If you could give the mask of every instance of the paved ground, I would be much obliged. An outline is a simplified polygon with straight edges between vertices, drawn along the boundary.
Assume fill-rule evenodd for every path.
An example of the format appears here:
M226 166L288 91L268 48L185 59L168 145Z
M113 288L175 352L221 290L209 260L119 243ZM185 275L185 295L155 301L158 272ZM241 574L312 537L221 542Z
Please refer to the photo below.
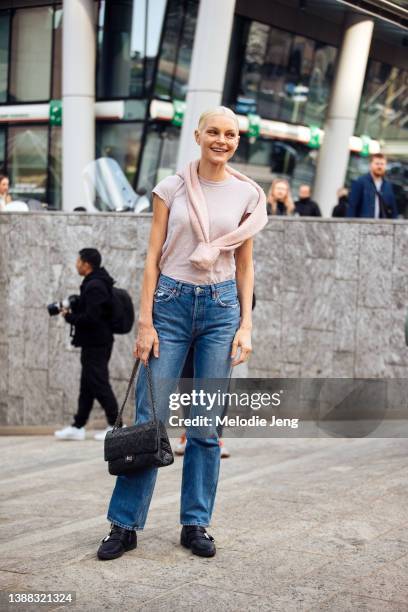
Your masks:
M0 579L3 590L40 590L75 591L77 600L71 609L89 612L100 610L143 611L217 610L221 611L262 610L408 611L408 439L268 439L228 440L233 456L222 462L222 474L212 529L218 548L217 556L211 560L194 557L178 545L179 484L182 460L177 459L174 465L161 471L146 529L139 537L139 547L117 561L100 563L94 555L98 542L106 533L105 510L113 482L101 457L103 444L90 440L83 442L56 442L49 436L0 438L1 466L1 516ZM1 610L38 610L39 606L5 606L4 601Z

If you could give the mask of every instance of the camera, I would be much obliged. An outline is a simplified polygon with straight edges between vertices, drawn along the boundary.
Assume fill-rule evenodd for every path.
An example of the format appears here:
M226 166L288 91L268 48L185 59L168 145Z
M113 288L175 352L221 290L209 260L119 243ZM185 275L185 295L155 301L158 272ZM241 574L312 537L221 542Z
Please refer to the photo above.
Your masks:
M63 309L67 309L73 312L75 312L78 306L79 301L80 297L79 295L70 295L69 297L59 301L53 303L48 305L47 308L50 316L55 316L59 314Z

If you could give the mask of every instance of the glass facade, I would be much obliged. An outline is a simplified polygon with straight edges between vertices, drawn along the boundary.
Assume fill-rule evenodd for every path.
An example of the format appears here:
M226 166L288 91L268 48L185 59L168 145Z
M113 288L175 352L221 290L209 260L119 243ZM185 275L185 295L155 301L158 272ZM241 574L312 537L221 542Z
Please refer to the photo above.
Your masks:
M0 127L0 173L3 173L5 170L6 144L6 130L4 127Z
M369 59L355 132L360 135L364 134L383 143L395 142L403 152L406 144L406 155L397 155L392 153L388 154L387 177L392 182L397 202L399 213L403 218L408 218L408 110L407 103L408 81L408 70L403 70L381 62ZM367 173L369 169L369 159L355 155L351 155L347 175L347 184L362 174Z
M245 136L241 136L239 147L232 161L237 169L247 174L262 186L267 193L273 179L277 177L284 177L291 183L292 189L296 190L303 183L311 184L314 178L317 153L303 144L279 140L267 139L260 138L253 142Z
M134 189L146 189L148 193L159 180L175 171L181 129L167 121L149 118L148 109L153 99L169 102L185 99L200 0L99 0L94 2L97 47L96 70L96 100L106 102L117 100L124 101L124 117L120 120L96 120L96 157L107 156L116 160ZM296 125L323 126L333 80L337 54L336 46L235 14L222 102L240 114L255 113L266 119ZM0 10L0 105L47 103L62 96L62 35L63 17L62 2L37 1L25 7L18 3L18 8ZM10 173L14 197L35 197L57 211L61 206L61 126L10 120L0 125L0 170ZM406 97L408 86L408 71L377 61L369 60L355 135L365 134L386 144L397 142L399 154L389 154L389 175L394 183L401 213L408 216L407 195L407 167L402 155L408 142L408 119ZM275 176L287 177L295 192L301 182L313 183L318 152L295 140L297 128L290 128L286 136L249 138L242 134L239 148L233 160L237 167L259 182L266 190ZM367 158L351 155L347 182L367 169Z
M249 112L258 114L264 118L279 120L291 123L322 126L325 118L334 71L337 53L336 47L244 18L236 16L230 51L224 96L225 104L231 106L239 113L245 114Z
M116 160L121 167L131 185L133 185L139 161L140 152L143 129L143 123L131 123L127 122L117 123L98 122L96 133L96 157L110 157Z
M15 11L12 18L11 33L10 75L9 88L9 102L26 102L45 101L50 98L53 18L53 7L40 7Z
M408 122L407 103L408 81L408 70L404 70L376 61L370 61L367 70L358 120L356 130L357 134L366 134L375 139L392 140L408 140Z
M50 129L50 143L49 154L48 177L48 194L47 198L48 208L54 210L58 210L62 208L61 178L62 176L62 140L61 127L53 126Z
M48 149L48 126L30 126L25 125L24 127L8 127L7 152L7 167L11 185L10 191L14 199L34 199L43 201L46 195L47 187Z
M0 103L3 103L7 101L7 94L8 68L9 46L10 16L9 10L4 12L0 12Z
M103 0L100 4L98 23L98 52L97 95L98 99L122 99L146 97L150 90L155 63L158 51L166 5L166 0Z
M149 125L147 132L139 176L138 188L145 188L149 194L158 181L175 172L180 133L180 129L165 123L156 122Z
M198 10L198 0L169 0L164 28L161 50L159 59L154 93L155 97L162 99L185 99L195 30Z
M63 19L62 21L63 13L62 8L57 7L54 12L53 25L53 42L52 65L52 86L51 99L60 99L62 96L62 27Z

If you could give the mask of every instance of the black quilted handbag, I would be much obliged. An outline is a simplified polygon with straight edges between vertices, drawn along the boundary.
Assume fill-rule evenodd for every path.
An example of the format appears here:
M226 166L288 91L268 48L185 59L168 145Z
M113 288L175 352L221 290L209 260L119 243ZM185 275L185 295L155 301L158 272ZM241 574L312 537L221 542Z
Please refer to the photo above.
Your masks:
M148 422L127 427L121 426L123 412L141 359L137 359L134 364L124 401L119 411L118 416L112 431L106 434L104 446L104 458L108 463L109 473L113 475L128 475L149 467L163 467L174 463L174 458L165 426L162 421L157 419L155 406L151 373L149 363L146 367L149 392L149 401L153 418Z

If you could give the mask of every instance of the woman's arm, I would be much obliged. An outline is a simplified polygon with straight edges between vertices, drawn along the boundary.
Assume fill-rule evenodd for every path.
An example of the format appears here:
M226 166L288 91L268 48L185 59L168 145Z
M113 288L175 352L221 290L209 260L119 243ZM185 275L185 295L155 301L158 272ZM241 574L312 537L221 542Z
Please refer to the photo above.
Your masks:
M157 333L153 325L153 318L152 314L153 306L153 298L160 272L159 263L161 255L162 247L166 239L169 211L163 200L154 194L153 203L153 218L150 233L148 249L145 263L142 287L138 324L138 330L134 352L134 356L140 358L146 366L152 347L155 358L159 356L159 341Z
M247 361L252 351L251 337L252 323L252 302L254 286L253 245L253 240L252 238L245 241L235 252L236 276L237 290L241 308L241 313L240 326L235 336L232 346L231 356L234 360L231 366L235 366L241 363ZM240 346L240 356L237 358L237 350Z

